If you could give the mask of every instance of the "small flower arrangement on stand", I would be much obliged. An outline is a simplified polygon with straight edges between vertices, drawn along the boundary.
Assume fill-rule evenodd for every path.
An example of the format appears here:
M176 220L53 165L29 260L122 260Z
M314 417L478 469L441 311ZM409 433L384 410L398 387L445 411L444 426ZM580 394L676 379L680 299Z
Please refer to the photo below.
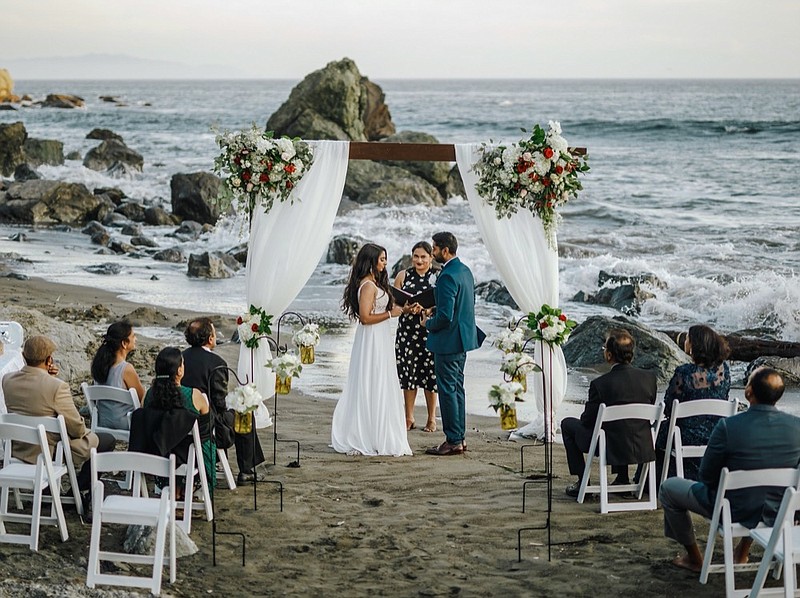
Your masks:
M234 410L234 431L238 434L248 434L252 431L253 419L253 413L262 404L263 398L254 384L250 383L245 385L239 386L227 394L225 398L226 408Z
M545 303L537 313L530 312L527 318L527 326L532 331L532 337L538 340L542 340L552 346L558 346L566 342L574 328L577 326L577 322L568 318L559 308L553 308Z
M524 329L517 327L511 328L513 322L509 327L503 328L495 339L492 345L507 353L517 353L522 351L525 340Z
M494 410L500 414L501 426L502 430L512 430L518 428L517 421L515 403L523 393L522 385L514 381L493 385L488 392L489 404Z
M313 364L315 360L315 346L320 342L319 325L309 322L293 334L292 341L300 349L300 359L302 364Z
M240 340L250 349L258 349L260 337L271 334L271 324L273 316L268 314L261 308L250 304L249 310L237 318L237 326Z
M504 355L500 370L512 379L511 381L519 383L522 387L523 393L527 392L527 373L542 371L529 354L521 352L515 352ZM519 398L516 400L520 401L523 399Z
M508 147L504 146L490 147L484 145L481 149L482 156L473 166L473 170L478 176L476 189L486 202L495 207L497 218L511 217L520 208L527 209L542 220L548 244L553 250L557 250L555 236L560 217L556 209L575 197L582 188L578 175L587 172L589 168L585 156L573 156L569 151L568 142L562 137L560 123L551 120L547 131L538 125L534 126L530 137Z
M247 214L251 217L257 207L263 208L265 213L272 209L275 199L283 202L290 198L292 191L313 164L313 149L306 143L298 138L281 137L276 139L272 131L265 131L254 125L249 130L234 132L217 132L216 140L221 152L214 160L214 171L223 177L218 196L214 202L224 214L232 207L238 212Z
M276 357L266 363L266 367L270 368L276 375L276 394L289 394L291 390L291 381L293 377L297 378L302 370L301 362L297 355L290 353L286 353Z

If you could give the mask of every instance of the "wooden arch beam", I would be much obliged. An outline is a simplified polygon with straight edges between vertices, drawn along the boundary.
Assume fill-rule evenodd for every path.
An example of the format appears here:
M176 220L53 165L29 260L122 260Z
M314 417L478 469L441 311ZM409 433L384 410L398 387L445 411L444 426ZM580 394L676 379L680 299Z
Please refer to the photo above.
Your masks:
M349 142L349 160L385 160L408 161L441 161L452 162L456 161L454 144L401 143L367 142ZM568 149L574 155L586 155L586 148L579 147Z

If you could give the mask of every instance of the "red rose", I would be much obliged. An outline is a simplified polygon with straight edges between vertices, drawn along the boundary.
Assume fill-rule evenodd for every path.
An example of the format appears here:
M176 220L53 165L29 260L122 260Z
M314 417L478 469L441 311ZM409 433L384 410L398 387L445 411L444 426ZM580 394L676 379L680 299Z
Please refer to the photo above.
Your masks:
M291 163L284 166L284 171L289 174L295 173L296 167L292 164Z
M524 160L519 160L517 167L517 172L520 173L524 173L527 169L527 165Z
M566 321L567 319L566 315L564 314L560 314L558 317L560 321Z
M285 185L287 189L291 189L293 188L293 184L292 181L286 181L286 183Z
M237 316L237 325L241 325L243 323L243 319L240 315L238 318Z
M250 181L251 177L251 173L249 171L245 170L242 174L242 179L245 181Z
M542 330L548 327L548 323L545 321L541 321L539 325L540 329L542 329Z
M253 333L257 333L259 329L259 325L255 323L254 322L251 326L251 329Z
M563 171L564 169L562 166L558 165L557 165L555 169L556 173L560 175Z
M240 160L239 156L235 156L233 160L234 164L239 165L241 162L241 158Z
M545 187L549 187L551 183L551 181L549 177L546 177L542 179L542 183Z
M535 182L539 180L539 177L537 173L533 172L528 175L531 181Z
M262 173L259 178L259 181L263 183L268 181L269 179L268 175L266 173Z
M269 161L266 165L266 168L267 172L271 172L271 171L273 168L273 164L270 162Z
M543 155L544 155L546 159L551 159L554 153L552 149L553 148L547 147L543 150Z

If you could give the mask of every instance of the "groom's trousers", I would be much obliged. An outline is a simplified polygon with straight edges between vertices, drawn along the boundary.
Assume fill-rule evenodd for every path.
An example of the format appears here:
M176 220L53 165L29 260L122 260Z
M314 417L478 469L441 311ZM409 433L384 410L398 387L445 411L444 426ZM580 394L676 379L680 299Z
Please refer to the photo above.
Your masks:
M466 353L455 353L453 354L434 354L435 372L439 394L439 405L446 441L450 444L461 444L465 437L465 404L464 369L466 358Z

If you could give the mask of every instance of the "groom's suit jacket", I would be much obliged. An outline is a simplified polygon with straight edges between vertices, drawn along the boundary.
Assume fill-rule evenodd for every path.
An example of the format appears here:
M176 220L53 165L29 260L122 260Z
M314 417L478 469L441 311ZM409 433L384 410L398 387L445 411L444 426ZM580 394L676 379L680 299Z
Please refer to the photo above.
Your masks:
M474 312L474 279L470 269L456 257L446 263L439 274L434 289L436 305L435 313L426 323L428 333L426 345L433 354L456 354L474 350L480 346Z

